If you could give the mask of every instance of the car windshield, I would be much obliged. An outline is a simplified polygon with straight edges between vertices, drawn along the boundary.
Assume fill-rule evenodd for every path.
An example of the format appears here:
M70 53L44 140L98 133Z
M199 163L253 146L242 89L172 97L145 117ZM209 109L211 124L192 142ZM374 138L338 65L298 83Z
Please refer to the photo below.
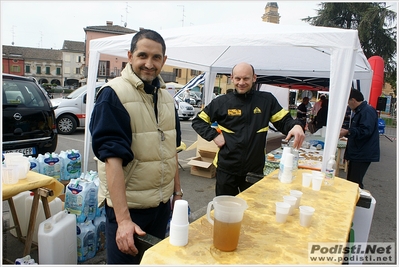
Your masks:
M67 96L64 98L72 99L77 98L80 94L81 96L81 93L86 91L87 89L87 85L83 85L85 86L80 87L72 92Z
M3 88L3 105L15 106L16 105L23 105L27 107L44 107L44 100L41 96L39 91L35 88L33 83L19 80L4 80L2 90Z
M74 99L81 95L83 93L87 91L87 85L85 85L78 88L72 92L67 96L63 97L69 99ZM102 82L99 82L97 83L96 84L96 92L106 83Z

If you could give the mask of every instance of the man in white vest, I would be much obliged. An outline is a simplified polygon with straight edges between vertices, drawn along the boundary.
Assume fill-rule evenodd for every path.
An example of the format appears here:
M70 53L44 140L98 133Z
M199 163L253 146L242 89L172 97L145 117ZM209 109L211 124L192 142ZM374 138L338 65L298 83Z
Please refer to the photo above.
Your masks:
M126 66L118 77L105 84L98 92L90 123L93 152L98 159L98 173L100 178L99 195L99 206L105 205L106 215L106 232L107 264L138 264L140 260L137 255L138 251L134 243L134 234L143 235L147 233L162 239L165 237L166 228L174 201L181 198L183 194L180 185L176 147L180 145L180 124L174 100L165 87L165 83L159 75L167 57L165 53L166 49L164 40L156 31L142 29L133 36ZM171 206L170 200L173 194L173 202Z

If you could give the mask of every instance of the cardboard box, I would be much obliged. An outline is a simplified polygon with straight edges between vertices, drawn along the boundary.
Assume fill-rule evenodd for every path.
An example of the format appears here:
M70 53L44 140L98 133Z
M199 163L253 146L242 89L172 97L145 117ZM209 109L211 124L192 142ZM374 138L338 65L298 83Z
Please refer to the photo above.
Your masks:
M191 174L194 175L203 177L207 178L211 178L215 177L216 172L216 168L212 163L216 155L216 152L212 151L201 150L197 150L200 155L200 156L192 158L187 164L191 166Z

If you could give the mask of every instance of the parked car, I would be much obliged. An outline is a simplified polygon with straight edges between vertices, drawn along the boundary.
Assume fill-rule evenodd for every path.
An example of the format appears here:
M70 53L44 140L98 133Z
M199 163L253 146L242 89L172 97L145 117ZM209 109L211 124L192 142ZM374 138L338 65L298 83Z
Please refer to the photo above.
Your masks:
M179 103L178 115L180 119L184 120L188 120L194 116L195 115L195 111L193 106L190 104L183 101L179 101L175 100Z
M197 107L202 105L201 93L199 92L190 91L190 104L196 106L197 106Z
M72 134L76 131L77 127L85 127L86 109L87 85L78 88L72 92L67 96L61 98L51 99L51 101L55 109L56 125L58 133L68 135ZM104 82L97 82L95 87L96 92L106 83Z
M2 102L3 124L3 134L2 145L3 153L18 152L22 153L27 156L32 156L37 157L38 154L44 154L47 152L53 152L56 150L58 139L55 122L55 113L51 102L45 91L43 91L35 80L29 77L18 76L2 73Z

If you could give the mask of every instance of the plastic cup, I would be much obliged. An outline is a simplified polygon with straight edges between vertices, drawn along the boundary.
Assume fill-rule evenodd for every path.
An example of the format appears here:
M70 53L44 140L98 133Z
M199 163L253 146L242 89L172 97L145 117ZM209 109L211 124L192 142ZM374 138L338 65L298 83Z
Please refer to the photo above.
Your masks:
M281 223L285 223L291 206L289 203L283 202L276 202L276 222Z
M14 184L18 183L19 179L18 175L19 171L16 166L2 166L2 182L5 184Z
M185 200L176 200L174 204L172 217L171 222L172 222L177 225L186 225L188 222L188 202Z
M303 194L304 193L298 190L290 190L290 195L296 197L297 199L296 203L295 204L295 208L299 208L299 203L300 205L301 198Z
M291 207L290 207L288 215L292 215L295 208L295 205L297 201L297 198L293 196L283 196L283 200L285 200L282 202L285 202L289 204L290 204Z
M304 227L309 227L311 223L311 220L315 210L313 207L307 206L301 206L299 207L300 213L300 225Z
M313 171L311 172L312 176L322 176L324 179L324 173L323 173L319 171Z
M323 183L324 177L322 176L313 176L312 179L312 189L315 191L320 191L322 183Z
M313 175L311 174L313 173L306 173L306 172L302 174L302 186L305 187L309 187L311 183Z

